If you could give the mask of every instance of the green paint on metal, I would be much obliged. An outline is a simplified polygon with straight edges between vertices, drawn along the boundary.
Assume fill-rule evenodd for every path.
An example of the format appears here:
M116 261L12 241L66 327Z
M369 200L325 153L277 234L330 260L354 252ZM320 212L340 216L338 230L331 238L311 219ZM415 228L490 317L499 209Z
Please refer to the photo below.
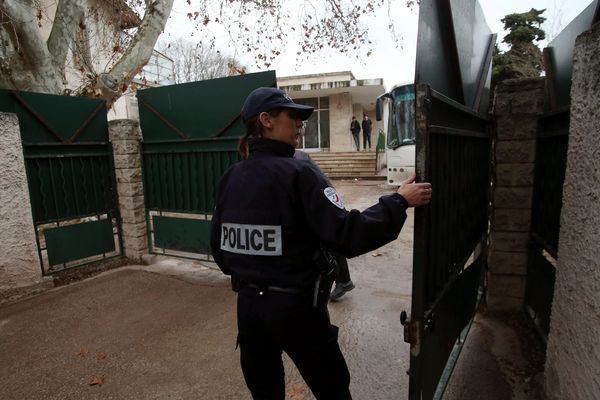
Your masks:
M150 226L150 211L183 213L188 214L212 214L217 187L221 177L230 166L240 160L237 150L238 139L246 132L239 113L248 94L257 87L277 85L274 71L149 89L138 92L138 102L140 106L140 122L143 138L141 146L145 202L147 219ZM178 218L162 216L152 216L155 247L192 253L209 254L208 237L208 222L190 218Z
M116 210L116 194L113 177L113 171L110 160L110 153L106 145L79 147L64 145L45 149L25 146L25 153L26 169L29 182L33 216L35 224L62 220L84 216L102 214Z
M152 219L154 228L154 245L157 247L191 253L197 253L210 254L210 221L204 220L172 217L160 216L155 215Z
M10 91L6 90L0 90L0 112L16 113L15 112L15 105L14 98L10 95Z
M258 73L169 86L145 89L137 92L140 115L140 123L145 143L166 140L179 140L180 136L173 128L186 135L190 139L222 137L240 137L244 132L244 127L241 119L237 118L247 95L254 89L260 86L276 86L276 78L274 70ZM221 131L231 124L230 128ZM159 116L154 111L158 112Z
M33 215L43 275L58 270L45 265L39 236L45 234L50 266L61 264L116 250L111 221L119 221L117 206L116 182L112 157L112 148L108 140L108 127L105 104L102 100L24 92L0 91L0 108L12 107L18 117ZM83 223L46 229L43 234L38 226L48 223L59 223L66 220L72 221L86 217L97 216L107 214L110 220ZM82 264L74 263L66 268L72 268Z
M486 268L488 213L490 190L490 168L491 140L489 120L483 115L478 114L430 89L427 85L419 84L416 91L416 119L417 135L416 152L417 180L431 182L435 195L429 205L415 210L415 232L411 324L418 328L417 337L411 344L409 399L433 399L436 392L443 393L444 379L440 382L444 370L450 373L452 360L448 361L459 335L474 315ZM467 265L471 257L475 263Z
M110 219L101 220L47 229L44 232L48 254L49 265L56 265L101 254L109 253L115 251L115 246L112 223Z
M90 142L108 142L108 125L106 115L106 108L101 100L79 97L73 97L25 92L15 92L26 104L22 104L13 94L8 95L14 103L15 110L18 115L22 139L26 143L49 144L61 142L52 135L51 131L55 132L62 140L67 141L77 135L73 141L77 143ZM77 134L81 127L85 127Z

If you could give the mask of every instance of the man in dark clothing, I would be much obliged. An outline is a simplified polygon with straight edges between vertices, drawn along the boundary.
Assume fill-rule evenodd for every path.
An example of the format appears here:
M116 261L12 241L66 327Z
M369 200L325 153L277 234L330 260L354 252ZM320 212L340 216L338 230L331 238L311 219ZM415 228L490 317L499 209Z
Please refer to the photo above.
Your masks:
M364 114L362 123L363 139L363 149L366 150L367 148L367 142L368 144L369 151L371 148L371 140L372 122L369 118L367 114Z
M350 127L350 131L351 131L356 148L357 151L361 150L360 149L360 141L359 136L361 129L361 127L355 116L353 116L352 119Z

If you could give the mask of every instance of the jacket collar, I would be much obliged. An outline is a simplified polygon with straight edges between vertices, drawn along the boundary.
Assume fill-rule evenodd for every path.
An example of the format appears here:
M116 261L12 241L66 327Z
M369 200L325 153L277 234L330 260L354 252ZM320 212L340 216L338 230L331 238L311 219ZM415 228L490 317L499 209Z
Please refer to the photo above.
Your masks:
M294 147L286 143L279 141L271 139L261 138L254 138L248 140L249 150L249 158L253 158L258 157L269 154L278 156L283 157L293 157L295 151Z

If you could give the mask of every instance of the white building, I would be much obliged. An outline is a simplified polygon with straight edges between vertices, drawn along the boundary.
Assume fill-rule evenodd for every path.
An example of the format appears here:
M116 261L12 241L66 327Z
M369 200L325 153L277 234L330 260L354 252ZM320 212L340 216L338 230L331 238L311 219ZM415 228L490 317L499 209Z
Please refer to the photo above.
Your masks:
M372 143L371 149L375 148L377 141L377 136L382 124L375 120L375 102L377 97L385 92L383 79L377 79L357 80L350 70L340 72L284 77L277 79L279 88L287 92L295 102L315 107L315 111L307 123L305 135L301 148L310 151L319 151L342 152L355 150L350 131L350 123L353 115L361 122L363 114L367 114L373 122L371 139Z

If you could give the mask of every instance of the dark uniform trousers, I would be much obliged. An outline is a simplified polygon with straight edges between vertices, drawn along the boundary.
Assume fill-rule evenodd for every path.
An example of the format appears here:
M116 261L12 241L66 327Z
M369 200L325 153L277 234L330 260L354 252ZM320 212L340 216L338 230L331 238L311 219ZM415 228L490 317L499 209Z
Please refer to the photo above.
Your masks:
M308 386L318 400L341 400L352 399L349 391L350 375L337 341L338 328L330 323L327 307L313 308L304 295L266 291L261 293L258 289L246 287L238 292L238 329L242 371L254 400L285 400L284 368L282 361L282 352L285 351L295 364Z

